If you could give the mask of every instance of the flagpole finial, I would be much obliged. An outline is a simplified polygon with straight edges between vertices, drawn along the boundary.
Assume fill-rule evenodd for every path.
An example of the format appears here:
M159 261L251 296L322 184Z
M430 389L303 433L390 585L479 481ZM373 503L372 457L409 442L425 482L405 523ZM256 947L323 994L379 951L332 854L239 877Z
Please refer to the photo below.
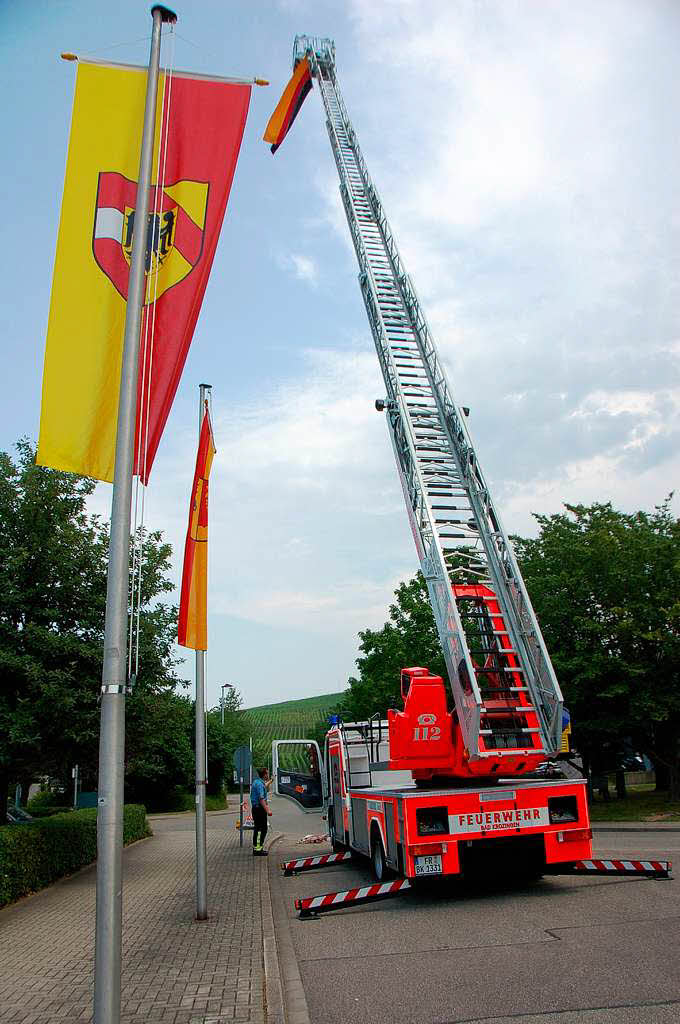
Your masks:
M161 15L161 22L173 24L177 22L177 16L175 12L168 8L160 4L156 4L151 9L151 15L153 16L154 12L158 11Z
M268 80L257 78L254 79L254 84L258 86L269 86L270 82Z
M79 57L75 54L70 52L62 52L60 55L62 60L69 61L77 61Z

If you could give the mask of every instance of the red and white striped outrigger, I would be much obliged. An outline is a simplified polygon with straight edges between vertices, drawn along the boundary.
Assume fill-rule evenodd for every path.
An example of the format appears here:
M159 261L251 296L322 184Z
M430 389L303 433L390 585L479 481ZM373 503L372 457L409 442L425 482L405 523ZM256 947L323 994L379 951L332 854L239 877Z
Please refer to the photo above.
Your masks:
M345 907L374 902L399 895L412 887L407 878L394 881L369 885L307 898L300 898L295 900L295 908L299 911L300 919L315 916L320 913Z
M413 887L407 878L394 881L353 888L312 897L296 899L294 905L301 919L313 917L321 913L377 901L401 895ZM629 875L663 879L669 879L672 866L671 861L643 860L619 860L599 859L578 861L570 863L546 866L546 874L557 875L588 874ZM351 854L345 853L303 859L280 864L287 876L299 870L306 870L312 867L320 867L350 859Z
M339 863L350 861L352 858L352 852L340 852L312 857L297 859L280 863L285 876L290 876L299 872L332 865Z
M671 861L644 860L594 859L592 860L583 860L564 865L547 866L546 873L553 874L577 874L640 875L655 878L669 878L672 865Z

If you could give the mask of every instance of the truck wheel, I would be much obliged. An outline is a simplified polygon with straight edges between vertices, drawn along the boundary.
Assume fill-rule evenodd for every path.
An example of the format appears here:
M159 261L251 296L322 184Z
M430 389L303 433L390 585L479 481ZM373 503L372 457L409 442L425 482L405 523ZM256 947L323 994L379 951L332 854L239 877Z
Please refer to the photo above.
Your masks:
M386 863L381 837L375 833L372 838L371 851L371 862L372 874L377 882L382 882L390 878L391 872Z

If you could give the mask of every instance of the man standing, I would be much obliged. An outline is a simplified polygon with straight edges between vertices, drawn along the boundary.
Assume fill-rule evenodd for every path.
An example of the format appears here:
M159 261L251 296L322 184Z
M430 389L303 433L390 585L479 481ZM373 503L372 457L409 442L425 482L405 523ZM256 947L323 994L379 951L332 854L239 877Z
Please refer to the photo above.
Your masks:
M268 771L266 767L257 769L257 776L251 785L250 797L253 820L253 856L268 855L263 848L268 826L267 819L272 813L267 800L267 789Z

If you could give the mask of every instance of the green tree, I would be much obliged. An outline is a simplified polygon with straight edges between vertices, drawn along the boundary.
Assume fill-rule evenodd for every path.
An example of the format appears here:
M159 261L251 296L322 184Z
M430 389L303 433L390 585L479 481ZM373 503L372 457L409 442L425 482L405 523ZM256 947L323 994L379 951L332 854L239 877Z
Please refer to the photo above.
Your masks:
M671 515L669 498L652 513L641 511L626 515L608 504L565 505L566 513L536 517L541 533L534 539L513 538L522 571L572 717L575 746L589 758L596 770L612 770L623 737L631 737L635 745L653 759L661 786L670 787L675 800L680 794L680 522Z
M221 711L217 709L211 709L207 716L207 741L208 773L207 792L211 795L218 794L231 783L233 770L233 758L234 750L239 746L248 744L248 738L246 731L236 718L229 720L225 719L225 725L221 724Z
M142 688L133 693L126 702L125 798L127 802L146 804L148 809L162 810L170 806L173 792L178 788L185 789L191 785L194 773L194 755L192 747L193 703L186 697L171 691L160 692Z
M141 591L134 601L139 601L139 617L138 658L136 634L133 640L132 663L135 667L131 693L126 700L125 784L126 799L162 809L168 802L169 794L178 787L184 788L191 782L194 773L193 740L193 702L176 689L189 684L176 676L174 651L177 634L177 607L160 600L161 596L174 588L169 576L173 548L164 542L160 531L144 532L140 530L137 536L137 548L142 551Z
M0 815L4 816L9 781L27 783L40 774L66 775L66 756L86 761L96 733L97 688L89 685L101 663L102 634L100 616L106 581L106 540L99 522L86 514L85 500L95 486L91 480L34 466L34 452L26 440L18 443L18 462L14 462L7 453L0 453L0 719Z
M220 706L209 710L207 717L208 783L207 792L214 795L230 785L233 775L233 756L235 748L248 744L249 738L248 729L243 717L239 712L242 704L242 697L236 688L231 687L221 699Z
M17 460L0 452L0 762L0 816L4 819L9 783L21 782L26 796L29 783L47 775L67 788L72 764L80 764L85 786L95 786L99 729L99 705L109 532L96 516L88 515L86 503L95 486L92 480L36 466L34 448L25 440L19 442ZM144 745L154 742L153 729L134 726L148 705L143 696L169 693L176 685L172 654L177 609L159 600L159 596L173 588L167 577L172 551L157 532L146 535L140 618L140 668L128 707L133 726L126 754L129 763L142 759Z
M344 718L358 720L365 719L376 713L384 714L388 707L401 707L400 688L400 672L403 667L422 666L447 679L444 661L424 579L419 572L412 580L400 584L395 593L396 601L389 609L390 620L378 631L368 629L360 632L360 656L357 660L358 676L349 679L349 687L340 704L339 709Z

